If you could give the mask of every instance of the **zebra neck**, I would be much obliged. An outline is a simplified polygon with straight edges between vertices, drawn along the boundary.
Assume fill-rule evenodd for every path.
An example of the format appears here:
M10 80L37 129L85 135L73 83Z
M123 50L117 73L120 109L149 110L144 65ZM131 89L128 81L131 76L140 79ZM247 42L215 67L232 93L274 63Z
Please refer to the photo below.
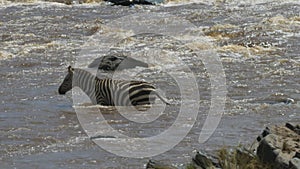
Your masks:
M76 79L75 82L75 86L79 87L90 99L93 104L97 104L96 97L95 88L97 79L96 76L95 76L88 72L83 70L81 70L78 74Z

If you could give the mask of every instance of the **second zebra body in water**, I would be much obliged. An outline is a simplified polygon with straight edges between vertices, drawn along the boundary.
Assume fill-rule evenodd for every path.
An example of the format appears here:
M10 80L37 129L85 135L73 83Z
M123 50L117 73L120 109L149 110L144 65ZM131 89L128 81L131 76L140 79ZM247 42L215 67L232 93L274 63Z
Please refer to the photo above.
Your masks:
M132 106L148 104L153 104L157 95L164 103L169 104L167 100L163 97L158 94L154 86L148 82L138 81L112 80L114 79L100 79L86 70L75 68L68 66L68 73L63 82L60 86L58 90L59 94L64 94L76 86L82 89L90 98L94 104L97 104L109 106L127 106L134 105Z

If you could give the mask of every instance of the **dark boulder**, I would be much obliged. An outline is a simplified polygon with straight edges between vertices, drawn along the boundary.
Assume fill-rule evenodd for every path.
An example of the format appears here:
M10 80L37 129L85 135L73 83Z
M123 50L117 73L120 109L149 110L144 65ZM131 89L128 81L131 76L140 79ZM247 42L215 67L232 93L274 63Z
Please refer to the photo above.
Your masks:
M176 169L178 168L171 165L165 164L164 163L151 160L150 159L146 166L146 169Z
M299 135L300 135L300 125L290 124L292 123L286 123L285 127L286 127L293 131Z
M206 154L207 153L201 152L197 152L195 156L192 160L193 160L194 166L195 168L204 169L216 169L220 167L219 163L218 165L218 160L215 158Z
M131 6L136 4L143 5L153 5L161 3L163 3L163 0L103 0L106 1L113 3L115 5Z
M300 159L298 158L294 158L290 161L289 168L290 169L300 169Z
M267 126L263 131L262 134L257 137L257 141L261 141L262 139L263 138L270 134L270 130Z
M253 101L250 102L254 103L271 104L287 104L285 105L296 104L297 102L297 100L290 97L290 96L283 93L275 93L267 96L261 97L263 98L258 98Z
M92 68L98 67L98 69L110 71L121 70L125 69L129 69L137 67L148 67L148 64L138 60L122 55L105 55L107 56L103 56L96 59L87 67Z
M299 168L299 159L298 155L300 151L300 144L299 125L295 125L288 123L284 126L276 126L269 128L267 133L264 131L259 141L259 145L258 145L256 154L262 162L267 163L271 165L273 169L282 169Z

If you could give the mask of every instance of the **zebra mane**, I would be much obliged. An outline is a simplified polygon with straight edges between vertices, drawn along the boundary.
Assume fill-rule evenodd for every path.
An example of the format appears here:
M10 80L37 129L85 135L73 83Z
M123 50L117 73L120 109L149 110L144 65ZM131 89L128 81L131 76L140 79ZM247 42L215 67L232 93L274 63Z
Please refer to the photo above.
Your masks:
M79 73L82 77L82 75L89 76L89 78L94 78L95 79L102 80L97 77L97 76L90 72L84 69L78 68L73 68L69 66L70 68L69 72L76 73L78 75Z

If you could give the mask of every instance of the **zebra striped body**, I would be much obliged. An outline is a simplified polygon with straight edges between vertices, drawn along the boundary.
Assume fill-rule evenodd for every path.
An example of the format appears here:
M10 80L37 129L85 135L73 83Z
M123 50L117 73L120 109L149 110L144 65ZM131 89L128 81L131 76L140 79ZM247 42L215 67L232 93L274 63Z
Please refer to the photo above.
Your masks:
M140 81L128 81L108 79L101 79L84 70L80 69L72 68L69 66L68 74L59 88L59 94L64 94L71 89L76 86L80 87L90 98L94 104L106 105L111 106L124 106L149 104L153 104L155 100L156 96L157 96L164 102L168 104L168 102L156 92L155 87L151 84L146 82Z

